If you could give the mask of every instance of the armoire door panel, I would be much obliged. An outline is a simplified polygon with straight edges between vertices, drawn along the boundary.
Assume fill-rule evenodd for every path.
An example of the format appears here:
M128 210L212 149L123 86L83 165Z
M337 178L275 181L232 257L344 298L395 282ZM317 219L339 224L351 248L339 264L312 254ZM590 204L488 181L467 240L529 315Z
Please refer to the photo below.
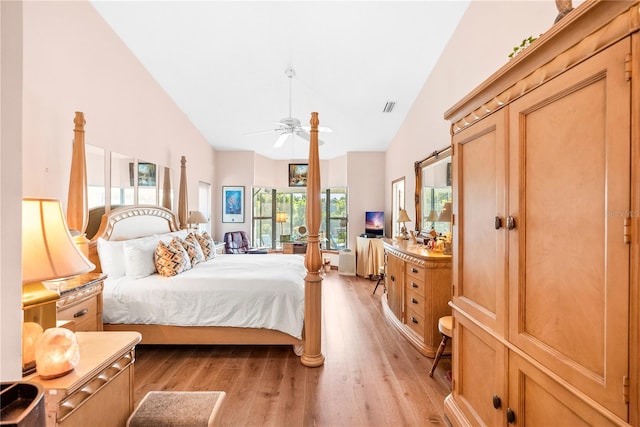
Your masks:
M501 110L454 136L454 151L453 166L455 177L453 186L455 223L453 229L454 243L453 269L454 281L457 285L454 291L454 302L468 313L500 334L504 334L506 298L505 300L506 260L505 243L507 238L504 227L495 229L495 216L505 219L506 214L505 191L505 124L506 110Z
M581 400L568 390L513 353L509 353L509 393L508 404L515 414L515 425L522 427L529 426L533 427L544 426L567 426L576 427L599 426L603 427L617 425L587 403Z
M504 346L460 313L454 312L455 324L453 343L454 348L462 349L453 360L454 393L460 408L471 425L502 425L504 407L494 408L494 396L506 404L507 400L506 355L506 350Z
M626 39L510 104L509 128L510 132L509 214L516 218L516 229L509 231L509 340L626 420L627 407L622 398L622 378L627 375L628 346L629 246L623 242L623 217L615 212L629 212L630 172L630 137L628 132L630 116L629 84L624 77L624 59L630 48Z

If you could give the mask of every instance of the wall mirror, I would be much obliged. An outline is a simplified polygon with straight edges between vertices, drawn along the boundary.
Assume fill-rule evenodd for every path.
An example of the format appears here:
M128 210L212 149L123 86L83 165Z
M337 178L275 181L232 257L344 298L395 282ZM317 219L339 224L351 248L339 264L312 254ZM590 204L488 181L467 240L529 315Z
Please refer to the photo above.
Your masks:
M451 146L435 152L426 158L415 163L416 185L416 230L421 237L425 237L434 232L441 236L451 232L452 192Z
M104 206L106 199L105 172L105 151L103 148L87 144L85 146L87 182L87 200L88 208L90 209L95 207Z
M125 205L134 205L134 183L137 178L137 174L134 167L135 159L129 156L113 152L111 152L110 199L110 206L113 207Z

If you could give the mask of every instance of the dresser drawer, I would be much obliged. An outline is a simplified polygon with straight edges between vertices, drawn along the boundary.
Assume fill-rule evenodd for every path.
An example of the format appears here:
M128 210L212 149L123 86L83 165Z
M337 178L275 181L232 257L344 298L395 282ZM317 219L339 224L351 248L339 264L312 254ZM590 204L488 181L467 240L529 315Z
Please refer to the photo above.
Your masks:
M60 308L57 314L58 320L67 320L74 321L76 326L77 331L97 330L97 321L98 311L97 294L90 297L73 303Z
M406 291L406 306L408 311L410 309L418 312L424 315L425 309L425 300L424 296L415 291L411 290L409 287Z
M425 274L425 267L411 262L407 262L406 267L406 272L408 276L416 277L414 278L417 280L424 280Z
M407 274L405 285L407 292L411 291L423 297L424 297L425 293L425 283L423 278L418 278L414 276Z
M424 341L425 328L425 324L424 317L421 312L414 309L408 306L406 312L406 323L408 327L420 337L420 339Z

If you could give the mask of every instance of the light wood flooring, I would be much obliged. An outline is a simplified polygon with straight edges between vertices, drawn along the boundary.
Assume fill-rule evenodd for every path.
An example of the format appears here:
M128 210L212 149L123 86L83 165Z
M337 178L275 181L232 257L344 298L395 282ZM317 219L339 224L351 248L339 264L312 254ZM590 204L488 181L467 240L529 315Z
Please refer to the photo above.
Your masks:
M137 346L134 389L136 405L149 390L224 390L227 395L220 417L224 426L403 426L448 425L443 413L443 400L450 390L447 374L451 365L449 357L442 358L433 379L427 375L433 360L423 356L402 337L384 318L381 306L382 284L372 296L376 281L358 277L340 275L333 269L323 281L323 303L322 350L326 363L320 368L305 368L289 346Z

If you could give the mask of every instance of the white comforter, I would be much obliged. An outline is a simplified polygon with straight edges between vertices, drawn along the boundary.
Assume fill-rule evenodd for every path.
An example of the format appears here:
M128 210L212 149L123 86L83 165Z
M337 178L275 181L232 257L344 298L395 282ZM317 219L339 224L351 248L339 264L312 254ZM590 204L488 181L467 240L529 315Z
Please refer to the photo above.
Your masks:
M264 255L260 254L240 255L227 254L197 265L192 269L172 277L163 277L157 274L138 279L123 277L105 280L104 293L103 319L105 323L122 324L155 324L185 326L226 326L275 329L298 338L302 336L304 312L304 277L306 273L303 257L298 255Z

